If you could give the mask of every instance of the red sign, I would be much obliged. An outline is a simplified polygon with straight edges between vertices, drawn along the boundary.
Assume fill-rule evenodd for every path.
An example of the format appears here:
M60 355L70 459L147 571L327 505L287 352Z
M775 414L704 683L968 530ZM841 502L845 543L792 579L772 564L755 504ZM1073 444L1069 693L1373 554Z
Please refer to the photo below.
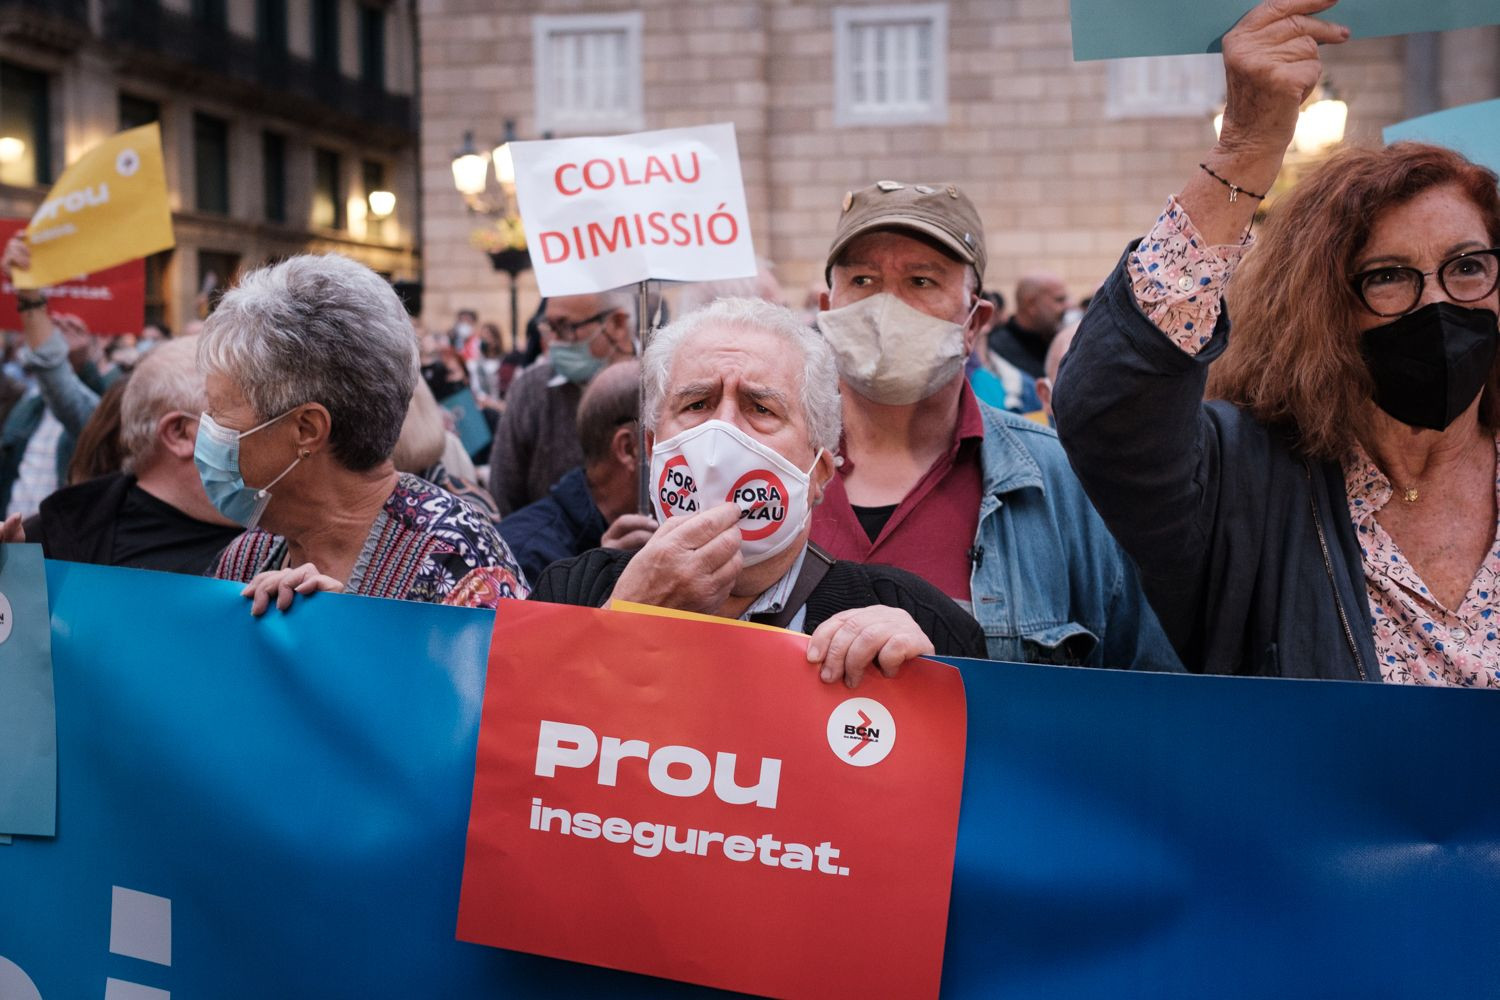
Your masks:
M65 313L79 316L93 333L108 336L124 333L139 333L144 324L145 272L144 259L133 261L51 286L44 290L49 314ZM17 307L16 291L9 281L0 279L0 329L21 330L21 317ZM24 219L0 219L0 248L29 223Z
M966 717L962 680L952 667L928 661L909 663L897 680L869 676L857 692L821 683L805 657L806 637L718 624L524 602L502 609L491 649L457 932L462 940L740 991L786 997L938 995L963 771Z

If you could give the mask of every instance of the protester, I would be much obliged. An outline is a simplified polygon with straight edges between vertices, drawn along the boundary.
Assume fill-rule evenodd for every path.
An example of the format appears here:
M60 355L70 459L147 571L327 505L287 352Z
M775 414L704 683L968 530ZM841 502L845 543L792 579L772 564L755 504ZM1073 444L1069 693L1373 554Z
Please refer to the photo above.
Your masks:
M1329 8L1328 0L1281 0L1254 8L1223 41L1230 97L1221 139L1144 239L1129 252L1094 303L1063 366L1054 401L1058 424L1081 476L1117 534L1140 561L1149 591L1185 663L1195 671L1500 687L1500 640L1491 618L1500 570L1496 531L1500 367L1496 364L1500 223L1496 175L1443 148L1411 144L1344 151L1307 177L1279 203L1254 252L1238 267L1256 207L1278 174L1302 101L1322 75L1317 45L1342 42L1346 29L1306 16ZM1234 328L1219 297L1230 284Z
M475 340L478 348L467 362L470 386L483 405L503 410L502 400L508 383L502 377L503 359L506 353L499 328L494 323L483 323Z
M204 328L198 351L208 403L197 433L196 458L207 495L221 513L249 529L221 556L213 575L247 582L253 614L262 614L272 600L285 611L296 594L330 589L371 596L485 607L527 594L523 576L489 518L445 490L396 470L391 460L418 376L418 345L410 322L392 287L367 267L337 255L301 255L253 272L225 295Z
M634 355L635 293L629 288L605 293L557 297L547 300L540 326L547 348L546 358L519 375L509 387L505 410L496 429L489 462L489 487L502 516L546 496L550 487L583 460L576 427L576 414L583 387L609 363Z
M109 410L111 397L119 397L117 425L124 461L108 474L89 478L56 492L43 501L38 515L26 523L25 540L40 543L47 558L202 575L210 569L220 551L240 534L241 529L215 509L206 496L193 460L197 427L205 402L203 379L196 366L197 343L186 337L163 342L141 361L134 374L108 391L81 438L75 460L86 453L91 430Z
M448 418L423 379L418 379L400 434L392 455L392 461L398 472L410 473L459 497L498 524L499 514L490 495L479 483L475 468L461 441L448 427Z
M638 553L602 548L552 565L538 578L534 599L597 606L614 599L775 624L811 635L806 656L826 683L842 679L853 688L871 666L892 677L909 658L926 654L983 655L984 638L977 624L933 586L899 569L837 561L808 542L808 520L832 475L840 425L837 373L827 344L786 309L755 300L727 299L687 315L655 335L642 361L643 415L650 436L653 494L680 512L668 518ZM726 500L751 476L764 483L778 480L786 491L747 500Z
M1003 323L997 325L988 333L988 346L992 354L1009 362L1033 378L1043 376L1045 353L1052 339L1064 324L1071 304L1068 291L1059 276L1047 273L1037 273L1022 277L1015 288L1016 308L1011 317Z
M103 387L88 386L78 372L99 352L98 344L81 320L71 315L48 316L42 289L18 292L24 342L17 355L24 371L35 380L36 388L11 409L0 432L0 508L10 515L30 516L39 509L41 501L66 482L66 473L76 440L98 403ZM0 257L0 277L9 285L13 269L30 267L30 252L23 236L11 237Z
M989 290L981 293L981 297L993 306L988 324L974 340L974 346L965 367L973 391L980 400L996 408L1029 415L1042 407L1036 389L1036 379L990 349L989 334L1003 325L1007 319L1005 298L999 291Z
M632 550L642 547L658 525L653 518L638 513L639 481L638 430L639 364L631 359L609 366L591 382L580 400L577 423L584 460L550 488L549 495L506 516L499 529L529 579L537 579L546 565L599 547Z
M476 311L471 308L460 308L455 315L455 322L446 334L446 341L448 345L460 354L467 358L470 341L477 334L478 316Z
M839 559L887 563L914 572L972 611L985 631L991 658L1129 668L1181 669L1141 593L1133 566L1112 539L1075 480L1052 433L1024 418L984 406L969 387L962 368L992 308L979 294L986 258L982 224L970 200L952 185L909 185L886 181L848 195L827 259L830 282L818 323L836 355L844 402L841 465L813 519L813 540Z
M979 400L993 407L1015 413L1028 414L1042 407L1037 392L1037 380L1004 359L990 352L983 333L974 338L974 346L964 368L971 388Z

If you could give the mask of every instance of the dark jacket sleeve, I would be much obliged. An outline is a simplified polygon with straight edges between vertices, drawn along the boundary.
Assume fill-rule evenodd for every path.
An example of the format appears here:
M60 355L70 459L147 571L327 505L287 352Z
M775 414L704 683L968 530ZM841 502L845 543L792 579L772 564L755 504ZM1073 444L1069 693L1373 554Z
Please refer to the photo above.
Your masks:
M554 562L568 558L576 554L556 503L552 498L548 497L513 512L499 523L498 530L525 573L527 579L534 581L540 578L545 568Z
M1230 327L1227 310L1222 310L1212 339L1196 357L1180 349L1143 314L1134 296L1123 257L1087 313L1061 368L1053 400L1058 433L1081 483L1111 532L1140 568L1143 584L1169 637L1188 663L1196 659L1187 653L1200 645L1204 606L1214 592L1210 569L1224 493L1225 422L1245 424L1226 403L1203 404L1209 365L1226 350ZM1240 452L1235 460L1254 459Z
M939 655L986 658L984 635L977 622L937 588L914 574L893 567L867 565L838 561L808 597L804 631L810 634L819 624L840 611L880 604L905 609L928 636ZM554 603L596 607L604 605L633 553L607 549L595 549L578 556L548 565L536 580L529 599Z
M609 598L618 579L633 553L617 550L600 548L591 550L575 557L552 563L535 580L529 599L553 603L593 607L601 607Z

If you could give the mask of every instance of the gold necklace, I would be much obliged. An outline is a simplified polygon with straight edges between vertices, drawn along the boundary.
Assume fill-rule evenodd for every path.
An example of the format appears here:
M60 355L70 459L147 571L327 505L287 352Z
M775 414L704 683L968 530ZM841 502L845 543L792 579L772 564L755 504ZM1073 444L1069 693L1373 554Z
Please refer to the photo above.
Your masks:
M1409 486L1402 489L1402 498L1405 502L1414 503L1420 499L1419 489L1415 486Z

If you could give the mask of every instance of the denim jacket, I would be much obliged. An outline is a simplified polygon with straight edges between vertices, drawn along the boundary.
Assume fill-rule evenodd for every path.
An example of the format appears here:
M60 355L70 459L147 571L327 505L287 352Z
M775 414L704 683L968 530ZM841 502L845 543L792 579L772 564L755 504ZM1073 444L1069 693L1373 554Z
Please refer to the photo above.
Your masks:
M1135 567L1110 534L1082 490L1053 431L1027 419L980 404L985 426L982 450L983 490L977 534L971 556L972 612L985 632L989 656L1000 660L1178 671L1183 669L1150 606L1145 602Z

